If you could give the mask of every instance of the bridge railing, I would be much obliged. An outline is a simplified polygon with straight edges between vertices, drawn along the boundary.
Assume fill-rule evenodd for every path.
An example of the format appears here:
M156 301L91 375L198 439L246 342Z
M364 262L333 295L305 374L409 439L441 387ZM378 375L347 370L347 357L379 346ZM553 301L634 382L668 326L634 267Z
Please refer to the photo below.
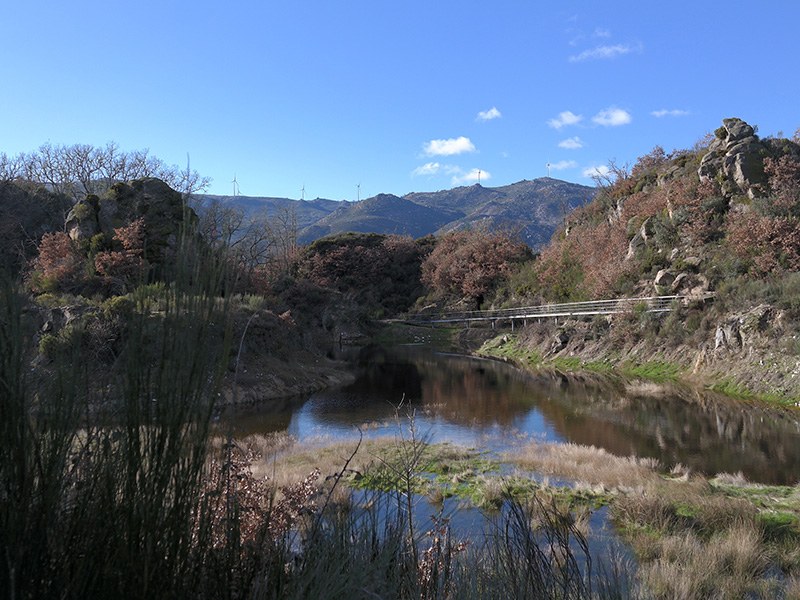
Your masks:
M479 311L468 311L420 314L413 315L403 321L409 323L436 323L482 321L490 321L506 319L608 315L640 310L644 312L667 312L680 305L699 300L703 300L713 295L713 293L688 296L666 296L627 298L542 305L525 307Z

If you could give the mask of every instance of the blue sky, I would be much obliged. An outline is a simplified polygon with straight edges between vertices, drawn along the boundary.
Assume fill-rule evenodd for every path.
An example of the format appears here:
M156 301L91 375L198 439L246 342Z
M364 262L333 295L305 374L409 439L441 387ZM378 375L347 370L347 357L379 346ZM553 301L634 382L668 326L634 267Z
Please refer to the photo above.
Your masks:
M587 173L612 161L631 163L658 144L666 150L689 147L732 115L758 126L760 135L791 134L800 126L800 82L797 43L800 3L780 1L629 1L495 2L416 0L264 1L142 0L137 2L9 0L0 15L0 151L12 155L37 149L42 143L103 145L113 139L124 150L148 149L167 163L185 166L188 152L192 167L212 179L211 193L232 194L235 175L242 194L299 198L304 186L306 197L354 200L378 194L432 191L475 183L480 170L482 185L494 187L546 175L549 161L552 177L592 185Z

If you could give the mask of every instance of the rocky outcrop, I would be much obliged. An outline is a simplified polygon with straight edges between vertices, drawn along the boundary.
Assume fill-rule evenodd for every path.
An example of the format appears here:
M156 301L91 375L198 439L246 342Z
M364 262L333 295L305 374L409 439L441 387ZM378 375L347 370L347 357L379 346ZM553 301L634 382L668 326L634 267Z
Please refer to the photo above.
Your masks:
M637 251L646 247L647 243L651 238L653 234L652 227L653 229L652 220L650 217L644 220L636 233L631 238L625 260L630 260L636 255ZM637 218L634 216L628 224L629 230L633 224L634 226Z
M764 304L744 312L733 314L717 326L714 337L714 352L725 351L735 353L754 343L759 336L764 333L775 316L774 310L771 306Z
M745 193L752 199L766 193L766 177L764 171L763 160L772 154L769 148L756 136L754 128L739 118L723 119L723 125L714 132L716 137L709 147L708 153L702 158L698 173L701 181L716 180L720 183L723 192L728 198Z
M672 286L676 279L676 274L668 269L662 269L658 271L653 283L657 294L661 295L666 293L671 290Z
M144 219L146 258L151 263L159 262L165 252L176 250L178 238L184 225L194 226L198 218L193 210L185 203L182 195L157 178L144 178L125 183L117 183L111 187L103 198L91 195L76 203L67 216L66 230L74 241L89 240L99 234L104 234L109 241L114 237L114 230L140 218Z

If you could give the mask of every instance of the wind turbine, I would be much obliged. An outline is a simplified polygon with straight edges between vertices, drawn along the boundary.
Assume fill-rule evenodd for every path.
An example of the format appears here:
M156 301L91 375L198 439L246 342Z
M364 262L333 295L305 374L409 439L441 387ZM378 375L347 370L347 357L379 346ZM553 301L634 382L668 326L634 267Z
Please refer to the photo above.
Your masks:
M234 198L236 197L239 190L236 174L234 174L234 178L232 181L234 193L233 194Z
M357 201L360 201L360 190L361 184L359 181L359 184L357 186Z
M549 161L548 161L546 166L547 168L547 176L549 179L550 175L550 169L551 165Z
M303 186L301 190L301 200L305 201L304 200L305 190L305 186L303 183Z

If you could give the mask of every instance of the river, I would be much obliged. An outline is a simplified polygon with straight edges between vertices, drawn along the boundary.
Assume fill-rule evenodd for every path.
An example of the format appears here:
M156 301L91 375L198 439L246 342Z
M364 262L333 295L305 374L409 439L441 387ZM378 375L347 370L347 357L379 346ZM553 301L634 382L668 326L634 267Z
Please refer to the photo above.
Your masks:
M505 363L439 352L426 346L368 347L348 353L357 378L352 384L288 402L278 410L266 406L236 415L239 432L256 433L286 431L301 441L313 437L343 438L358 435L359 429L369 436L396 432L412 413L418 430L424 432L432 443L444 441L501 452L526 438L599 446L614 454L656 458L667 468L679 463L710 476L740 472L752 482L792 486L800 480L800 424L796 415L770 408L753 406L708 392L673 385L659 386L642 382L603 381L529 374Z

